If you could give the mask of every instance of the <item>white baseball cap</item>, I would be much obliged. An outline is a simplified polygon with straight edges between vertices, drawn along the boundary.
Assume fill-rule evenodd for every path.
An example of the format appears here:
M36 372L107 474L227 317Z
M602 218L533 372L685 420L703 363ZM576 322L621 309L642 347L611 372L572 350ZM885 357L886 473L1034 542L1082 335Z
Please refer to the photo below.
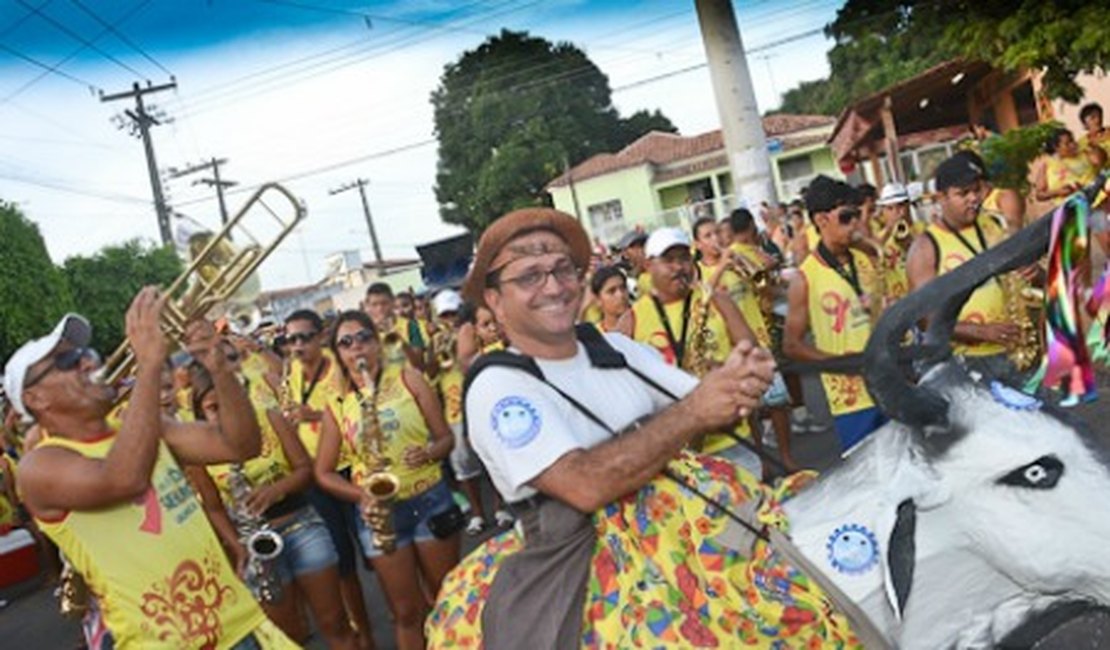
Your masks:
M454 312L458 312L462 305L462 299L458 292L451 289L444 289L435 295L432 301L432 306L433 312L436 316L440 316L445 313Z
M645 244L644 253L647 258L652 258L661 256L670 249L676 246L683 246L689 248L691 244L691 240L685 231L676 227L665 227L658 229L651 233Z
M910 196L905 186L897 182L892 182L884 185L878 198L876 204L880 206L885 206L908 202L910 201Z
M91 338L91 326L84 317L70 312L62 317L50 334L23 344L9 359L5 367L3 385L8 399L17 413L24 417L30 417L23 403L22 394L27 372L35 364L43 359L53 351L62 340L67 341L78 348L87 346Z

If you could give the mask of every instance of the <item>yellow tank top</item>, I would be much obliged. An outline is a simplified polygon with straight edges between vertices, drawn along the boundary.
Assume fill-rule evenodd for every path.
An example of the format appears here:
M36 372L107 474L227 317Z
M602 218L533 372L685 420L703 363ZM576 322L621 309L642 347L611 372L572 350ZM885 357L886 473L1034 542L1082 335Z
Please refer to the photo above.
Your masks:
M409 389L402 376L403 366L396 364L383 364L377 409L383 444L383 452L389 462L389 470L398 476L401 483L398 499L406 499L422 493L442 480L440 463L431 463L415 468L410 467L403 461L405 449L415 446L424 447L430 442L429 430L415 397ZM347 446L355 452L352 464L352 483L359 484L368 471L361 454L359 439L362 423L362 415L358 393L352 391L343 396L336 419ZM364 389L364 399L370 399L370 390Z
M881 261L884 283L882 289L883 296L889 304L903 297L909 293L909 284L906 266L906 251L891 237L883 247L883 256Z
M1068 158L1060 158L1056 156L1047 156L1045 166L1045 175L1047 187L1050 192L1058 190L1069 184L1077 184L1081 186L1085 186L1093 182L1097 173L1084 154Z
M179 422L191 422L195 420L192 404L192 390L189 386L175 391L175 400L177 407L176 416Z
M230 648L267 620L243 583L235 575L182 470L165 444L160 442L150 487L143 498L93 511L72 511L56 522L36 518L42 531L58 545L97 596L103 617L119 648ZM94 441L78 442L55 437L44 439L40 445L64 447L89 458L105 458L115 439L114 433Z
M771 343L769 331L761 308L760 297L750 282L746 280L733 270L729 269L723 272L717 286L728 294L730 298L737 306L761 347L769 347ZM698 262L698 268L703 282L710 282L720 265L711 266Z
M974 249L974 253L942 224L931 224L926 231L937 247L937 276L951 271L967 261L976 253L1001 241L1005 235L1002 229L991 217L980 215L977 219L978 233L974 224L960 231L960 235ZM996 280L991 280L980 286L966 302L958 317L958 321L983 324L1006 322L1005 294ZM978 343L972 344L953 342L954 353L969 356L987 356L1005 352L1006 348L998 343ZM979 231L983 237L980 242Z
M584 311L582 315L581 321L591 323L599 323L603 318L602 310L598 304L595 303L588 306Z
M838 355L860 352L865 348L871 331L870 315L862 298L848 281L826 263L817 253L806 257L799 270L807 282L807 309L815 347L822 352ZM873 401L866 389L861 375L821 374L821 378L832 416L842 415L873 407ZM873 284L873 268L862 253L852 250L851 254L855 263L860 285L865 297Z
M638 275L636 282L637 296L640 297L646 296L651 294L653 287L653 282L650 273L645 270Z
M255 413L260 427L261 449L259 454L243 463L243 471L250 485L255 488L271 484L291 473L291 467L266 411L277 408L276 401L271 405L254 403ZM232 464L209 465L206 468L220 492L221 498L226 505L230 505L229 478Z
M7 497L5 492L0 492L0 530L9 527L15 526L18 522L16 504L11 502ZM0 487L4 484L6 474L11 473L14 485L14 471L15 463L6 452L0 454Z
M293 401L299 404L307 404L311 409L322 412L326 411L333 400L339 400L342 393L344 379L338 362L330 350L324 350L323 355L325 360L319 378L311 376L306 377L303 365L299 359L292 359L287 380L289 393ZM321 421L299 422L297 429L298 436L310 457L315 458L318 452ZM348 455L341 452L338 469L344 469L350 465Z
M462 392L464 377L457 363L451 369L445 372L441 372L438 378L439 389L443 405L445 419L449 425L454 425L462 422Z
M805 228L805 233L808 250L812 251L816 249L817 245L820 241L820 235L815 225L811 221L807 221Z
M651 295L647 295L636 300L632 305L633 339L659 350L667 364L678 365L675 352ZM732 347L726 323L715 306L711 306L707 321L711 335L707 353L711 366L723 363L727 359ZM664 311L676 341L682 336L684 299L663 305ZM708 434L700 451L712 454L737 444L733 439L723 434ZM691 295L689 319L693 320L694 310L699 308L704 292L698 286ZM736 429L737 434L746 435L751 433L745 420ZM685 343L687 347L695 334L692 330L686 332Z

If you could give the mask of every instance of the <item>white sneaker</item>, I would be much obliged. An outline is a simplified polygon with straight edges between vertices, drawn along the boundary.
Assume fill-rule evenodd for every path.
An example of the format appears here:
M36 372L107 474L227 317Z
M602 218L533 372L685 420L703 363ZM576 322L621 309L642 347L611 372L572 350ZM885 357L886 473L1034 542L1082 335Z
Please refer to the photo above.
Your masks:
M515 519L511 513L503 509L495 511L495 522L498 527L502 528L510 526L514 523Z
M478 535L485 527L485 523L482 518L473 515L470 519L466 527L466 533L471 536Z

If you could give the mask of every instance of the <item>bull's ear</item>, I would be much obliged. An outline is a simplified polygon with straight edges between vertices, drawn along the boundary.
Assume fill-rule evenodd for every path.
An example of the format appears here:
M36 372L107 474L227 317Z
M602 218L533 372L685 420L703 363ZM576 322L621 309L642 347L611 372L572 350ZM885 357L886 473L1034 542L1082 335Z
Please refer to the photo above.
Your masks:
M892 608L896 614L897 618L901 619L912 588L916 559L916 505L912 499L906 499L897 506L895 517L895 522L888 539L885 566L884 586Z

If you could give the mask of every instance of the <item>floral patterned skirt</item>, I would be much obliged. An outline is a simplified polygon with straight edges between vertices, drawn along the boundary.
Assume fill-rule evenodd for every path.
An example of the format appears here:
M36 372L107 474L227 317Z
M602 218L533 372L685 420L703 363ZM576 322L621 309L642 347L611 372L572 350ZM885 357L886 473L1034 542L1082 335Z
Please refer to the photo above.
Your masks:
M593 516L597 535L583 616L582 647L595 648L649 647L654 648L727 647L835 649L861 647L850 629L847 619L835 611L820 588L761 540L741 551L721 542L729 520L719 509L662 475L637 492L610 504ZM430 648L481 648L481 610L501 561L524 544L513 530L486 541L447 576L426 628ZM800 473L782 481L774 491L758 483L750 474L719 458L685 453L668 465L673 473L724 507L734 509L745 503L760 503L757 517L766 524L786 528L786 520L778 505L813 475Z

